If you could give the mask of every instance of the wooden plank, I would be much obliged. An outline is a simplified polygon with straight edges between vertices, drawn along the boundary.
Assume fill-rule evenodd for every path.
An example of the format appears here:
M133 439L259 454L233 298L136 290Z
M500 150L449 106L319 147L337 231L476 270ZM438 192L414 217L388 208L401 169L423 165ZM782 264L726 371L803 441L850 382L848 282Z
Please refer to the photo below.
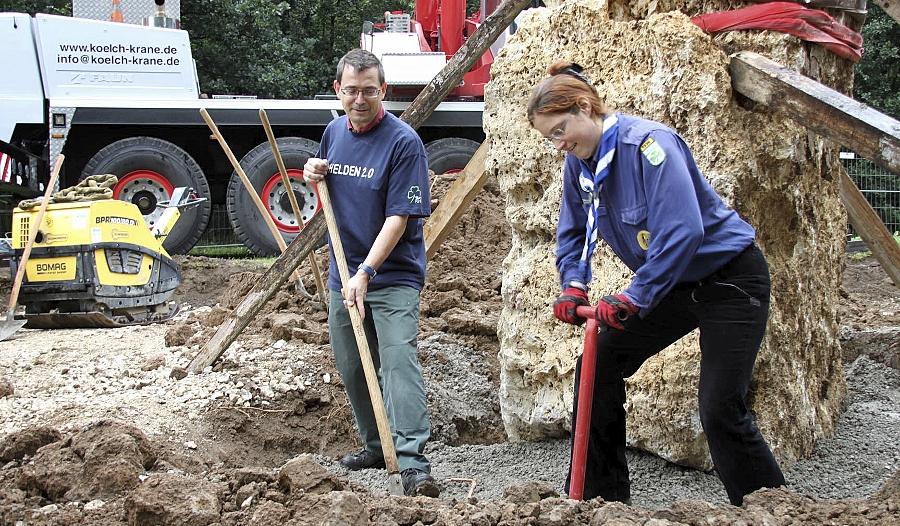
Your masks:
M844 170L840 170L839 191L843 203L847 210L850 222L897 287L900 287L900 246L883 224L880 218L875 212L853 181Z
M212 337L188 365L189 372L200 373L208 366L212 365L252 320L266 302L280 289L304 258L311 253L325 234L327 227L322 213L315 215L305 226L291 243L259 280L248 295L233 312L229 314Z
M731 57L732 84L735 90L755 101L784 111L800 124L821 135L853 150L864 157L895 173L900 174L900 122L895 120L795 72L789 70L766 58L751 52L739 52ZM900 288L900 249L890 233L851 179L841 170L839 189L842 201L848 212L850 222L896 285Z
M531 0L504 0L493 13L485 19L444 67L420 93L403 113L400 118L415 129L425 122L439 102L443 100L452 89L459 85L464 75L484 52L513 21L522 10L531 3Z
M874 2L892 18L900 25L900 0L874 0Z
M893 173L900 174L900 122L867 106L755 53L744 51L731 56L730 68L733 89L755 101L786 112L790 116L811 130L849 149Z
M424 235L427 259L431 259L460 219L477 194L483 188L488 175L484 165L490 146L489 141L484 141L454 182L450 186L434 213L429 217L424 226Z

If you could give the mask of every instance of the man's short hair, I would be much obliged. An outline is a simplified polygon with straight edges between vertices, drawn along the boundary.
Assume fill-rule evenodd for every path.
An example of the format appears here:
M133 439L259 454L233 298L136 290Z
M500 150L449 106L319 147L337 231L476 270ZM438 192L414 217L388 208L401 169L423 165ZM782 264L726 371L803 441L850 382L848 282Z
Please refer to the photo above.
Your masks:
M380 85L385 83L385 75L383 67L378 58L370 52L359 48L346 52L346 54L338 61L335 80L340 84L345 66L350 66L358 72L377 67L379 81Z

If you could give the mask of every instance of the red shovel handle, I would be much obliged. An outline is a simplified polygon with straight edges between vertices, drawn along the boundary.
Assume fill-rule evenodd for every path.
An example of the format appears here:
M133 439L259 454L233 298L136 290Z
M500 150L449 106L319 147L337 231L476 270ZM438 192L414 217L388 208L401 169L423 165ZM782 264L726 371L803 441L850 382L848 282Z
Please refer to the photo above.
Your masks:
M578 306L576 310L577 315L587 319L578 391L578 401L572 454L569 498L576 500L582 500L586 467L586 457L590 431L593 391L596 367L596 341L599 325L596 319L596 309L588 306Z
M592 306L577 306L576 309L576 314L580 317L587 319L592 319L596 320L596 307Z
M597 319L597 309L593 306L578 306L576 309L576 314L580 317L587 319ZM631 316L627 311L621 310L616 313L617 320L624 322ZM604 325L601 330L606 328Z

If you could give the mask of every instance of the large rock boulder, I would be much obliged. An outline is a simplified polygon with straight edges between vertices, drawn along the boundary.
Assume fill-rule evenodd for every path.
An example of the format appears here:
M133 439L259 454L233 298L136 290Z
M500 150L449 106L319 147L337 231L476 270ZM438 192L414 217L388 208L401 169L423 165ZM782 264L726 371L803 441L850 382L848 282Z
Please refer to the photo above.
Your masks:
M501 345L501 404L506 431L512 440L565 435L570 427L575 357L580 353L582 330L556 322L550 309L559 289L554 257L563 157L528 126L526 114L527 95L552 62L566 58L582 65L610 107L649 118L670 125L684 137L712 186L758 230L758 242L770 263L773 285L768 331L756 365L750 401L760 427L778 457L785 464L810 453L817 439L832 434L846 390L841 368L836 307L842 267L846 217L838 195L836 177L840 166L836 149L785 116L748 103L731 90L727 53L744 49L756 51L846 93L851 83L851 66L821 49L777 33L743 32L710 38L680 12L647 14L665 3L653 1L604 6L591 2L563 2L554 8L527 10L517 32L496 58L486 98L485 129L492 142L487 168L495 174L507 196L506 215L513 232L512 248L503 265L503 309L498 328ZM712 467L696 407L699 366L698 338L695 332L648 361L628 382L628 443L677 463L707 469ZM593 259L592 301L624 288L632 274L602 242ZM691 2L690 15L729 8L726 2Z

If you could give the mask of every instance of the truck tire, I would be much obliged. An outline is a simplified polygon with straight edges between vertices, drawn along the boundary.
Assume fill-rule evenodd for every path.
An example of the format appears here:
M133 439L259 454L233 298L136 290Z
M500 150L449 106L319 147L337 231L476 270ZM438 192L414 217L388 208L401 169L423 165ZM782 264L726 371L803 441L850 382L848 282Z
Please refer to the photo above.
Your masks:
M195 196L207 199L198 205L182 212L180 217L162 245L171 254L185 254L192 248L204 232L209 221L211 210L210 190L203 172L197 162L184 150L171 142L153 137L139 136L119 140L103 148L89 160L82 172L81 179L97 174L115 174L120 180L113 189L114 198L135 203L141 211L148 226L152 226L162 213L162 208L155 207L158 202L170 199L174 187L191 187Z
M450 137L435 140L427 144L425 149L428 160L429 168L437 175L462 171L468 162L477 150L480 145L477 141L462 138Z
M277 226L287 245L295 238L302 228L321 208L314 189L304 181L302 168L309 157L314 157L318 150L318 144L311 140L295 137L284 137L276 140L301 212L300 221L295 217L269 142L258 145L245 155L240 163L252 185ZM226 198L227 211L236 236L255 255L268 256L281 254L277 244L237 174L233 173L229 183Z

